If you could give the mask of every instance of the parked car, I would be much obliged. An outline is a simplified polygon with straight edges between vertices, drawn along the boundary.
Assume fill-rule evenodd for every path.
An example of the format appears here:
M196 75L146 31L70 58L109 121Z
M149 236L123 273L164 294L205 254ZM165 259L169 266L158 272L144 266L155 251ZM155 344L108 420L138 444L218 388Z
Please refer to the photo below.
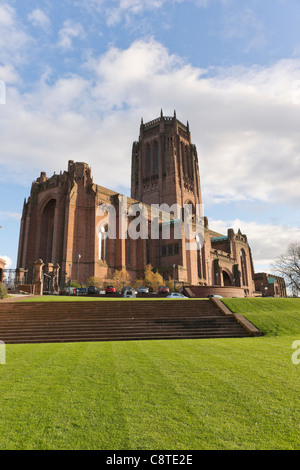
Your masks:
M75 294L75 287L71 287L67 286L69 287L65 287L63 291L63 295L71 295Z
M169 293L169 288L165 286L161 286L158 288L158 292L159 294L164 293Z
M128 292L122 297L127 298L136 298L136 295L132 292Z
M125 288L123 292L122 293L122 297L126 298L131 297L136 297L136 294L134 290L130 287L129 288Z
M122 296L123 295L125 291L130 290L131 290L133 289L129 286L124 286L121 291Z
M145 294L149 293L149 288L145 286L139 286L137 290L137 294L138 293L142 294L147 293Z
M180 293L172 293L168 295L167 298L178 299L187 299L189 298Z
M114 294L116 291L115 287L113 286L107 286L105 292L107 294Z
M83 295L87 294L87 288L75 288L75 290L74 294Z
M86 293L91 294L97 294L99 293L99 289L95 286L89 286L88 288L88 292Z
M211 298L224 298L220 295L213 294L209 295L206 297Z

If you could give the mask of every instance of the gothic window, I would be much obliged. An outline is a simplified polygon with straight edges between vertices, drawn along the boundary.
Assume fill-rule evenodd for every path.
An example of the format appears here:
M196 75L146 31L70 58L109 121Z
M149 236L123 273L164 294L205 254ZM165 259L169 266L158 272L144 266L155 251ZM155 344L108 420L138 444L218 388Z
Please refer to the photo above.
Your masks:
M199 236L197 234L196 238L197 248L196 254L197 258L197 273L199 278L202 278L202 267L201 244Z
M129 265L131 264L131 252L130 239L128 236L126 243L126 264Z
M149 176L151 172L151 153L150 144L147 144L146 151L146 170L147 176Z
M147 238L146 243L146 264L149 264L150 262L150 255L149 242Z
M242 274L242 282L244 286L247 286L248 284L247 265L246 262L246 254L243 248L240 253L241 272Z
M136 151L134 156L135 162L135 182L137 186L138 182L138 178L139 180L138 175L139 171L138 164L138 154Z
M153 169L155 176L158 172L158 145L157 141L154 142L153 155Z
M184 154L185 170L185 175L188 176L188 163L187 152L187 148L185 145L184 150Z
M106 261L107 257L107 227L101 227L100 231L99 232L99 260L104 261Z
M56 199L51 199L46 205L43 211L41 219L41 226L40 249L40 256L43 260L45 264L50 262L52 262L53 248L54 224L54 216L56 204Z

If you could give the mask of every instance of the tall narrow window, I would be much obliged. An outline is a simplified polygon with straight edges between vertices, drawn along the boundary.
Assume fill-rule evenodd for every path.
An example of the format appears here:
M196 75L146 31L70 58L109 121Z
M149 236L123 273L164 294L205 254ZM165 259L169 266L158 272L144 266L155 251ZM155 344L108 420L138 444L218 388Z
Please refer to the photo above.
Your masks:
M201 244L199 235L196 236L197 249L196 253L197 259L197 273L199 278L202 278L202 267L201 250Z
M147 176L149 176L151 172L151 153L150 144L147 144L146 151L146 170Z
M243 248L240 253L241 270L242 276L242 282L244 286L247 286L248 284L247 265L246 262L246 254Z
M157 174L158 172L158 145L157 141L154 142L153 155L153 168L154 174Z
M147 238L146 243L146 263L149 264L150 264L150 255L149 242Z
M131 256L130 247L131 249L130 243L130 239L128 236L126 243L126 261L127 265L130 265L131 263Z
M186 176L190 177L189 159L188 149L187 145L186 147L185 145L185 153L184 157L185 161L186 175Z
M46 205L43 211L41 218L41 223L40 246L40 256L43 260L45 264L48 263L53 262L53 249L54 227L54 217L56 204L56 200L52 198Z
M99 232L99 260L106 261L107 257L107 235L105 227L101 227L101 228Z

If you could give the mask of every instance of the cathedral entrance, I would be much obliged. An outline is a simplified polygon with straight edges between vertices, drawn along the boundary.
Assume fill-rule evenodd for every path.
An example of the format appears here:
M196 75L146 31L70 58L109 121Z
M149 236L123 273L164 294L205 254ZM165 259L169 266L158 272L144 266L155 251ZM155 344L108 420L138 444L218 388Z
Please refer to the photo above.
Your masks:
M51 199L46 205L42 213L41 222L40 251L39 249L40 257L44 263L48 263L52 261L53 242L54 224L54 216L56 204L56 199Z
M223 282L224 286L232 286L233 284L231 279L229 275L226 271L222 271L223 278Z

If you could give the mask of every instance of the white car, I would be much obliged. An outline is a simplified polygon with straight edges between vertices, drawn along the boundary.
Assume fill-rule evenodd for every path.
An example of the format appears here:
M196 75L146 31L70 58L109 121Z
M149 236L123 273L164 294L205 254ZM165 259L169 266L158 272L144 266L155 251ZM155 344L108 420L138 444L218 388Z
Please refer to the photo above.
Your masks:
M180 293L172 293L168 295L167 298L178 299L187 299L189 298Z
M145 293L149 293L149 288L145 286L141 286L137 289L137 293L143 293L141 294Z

